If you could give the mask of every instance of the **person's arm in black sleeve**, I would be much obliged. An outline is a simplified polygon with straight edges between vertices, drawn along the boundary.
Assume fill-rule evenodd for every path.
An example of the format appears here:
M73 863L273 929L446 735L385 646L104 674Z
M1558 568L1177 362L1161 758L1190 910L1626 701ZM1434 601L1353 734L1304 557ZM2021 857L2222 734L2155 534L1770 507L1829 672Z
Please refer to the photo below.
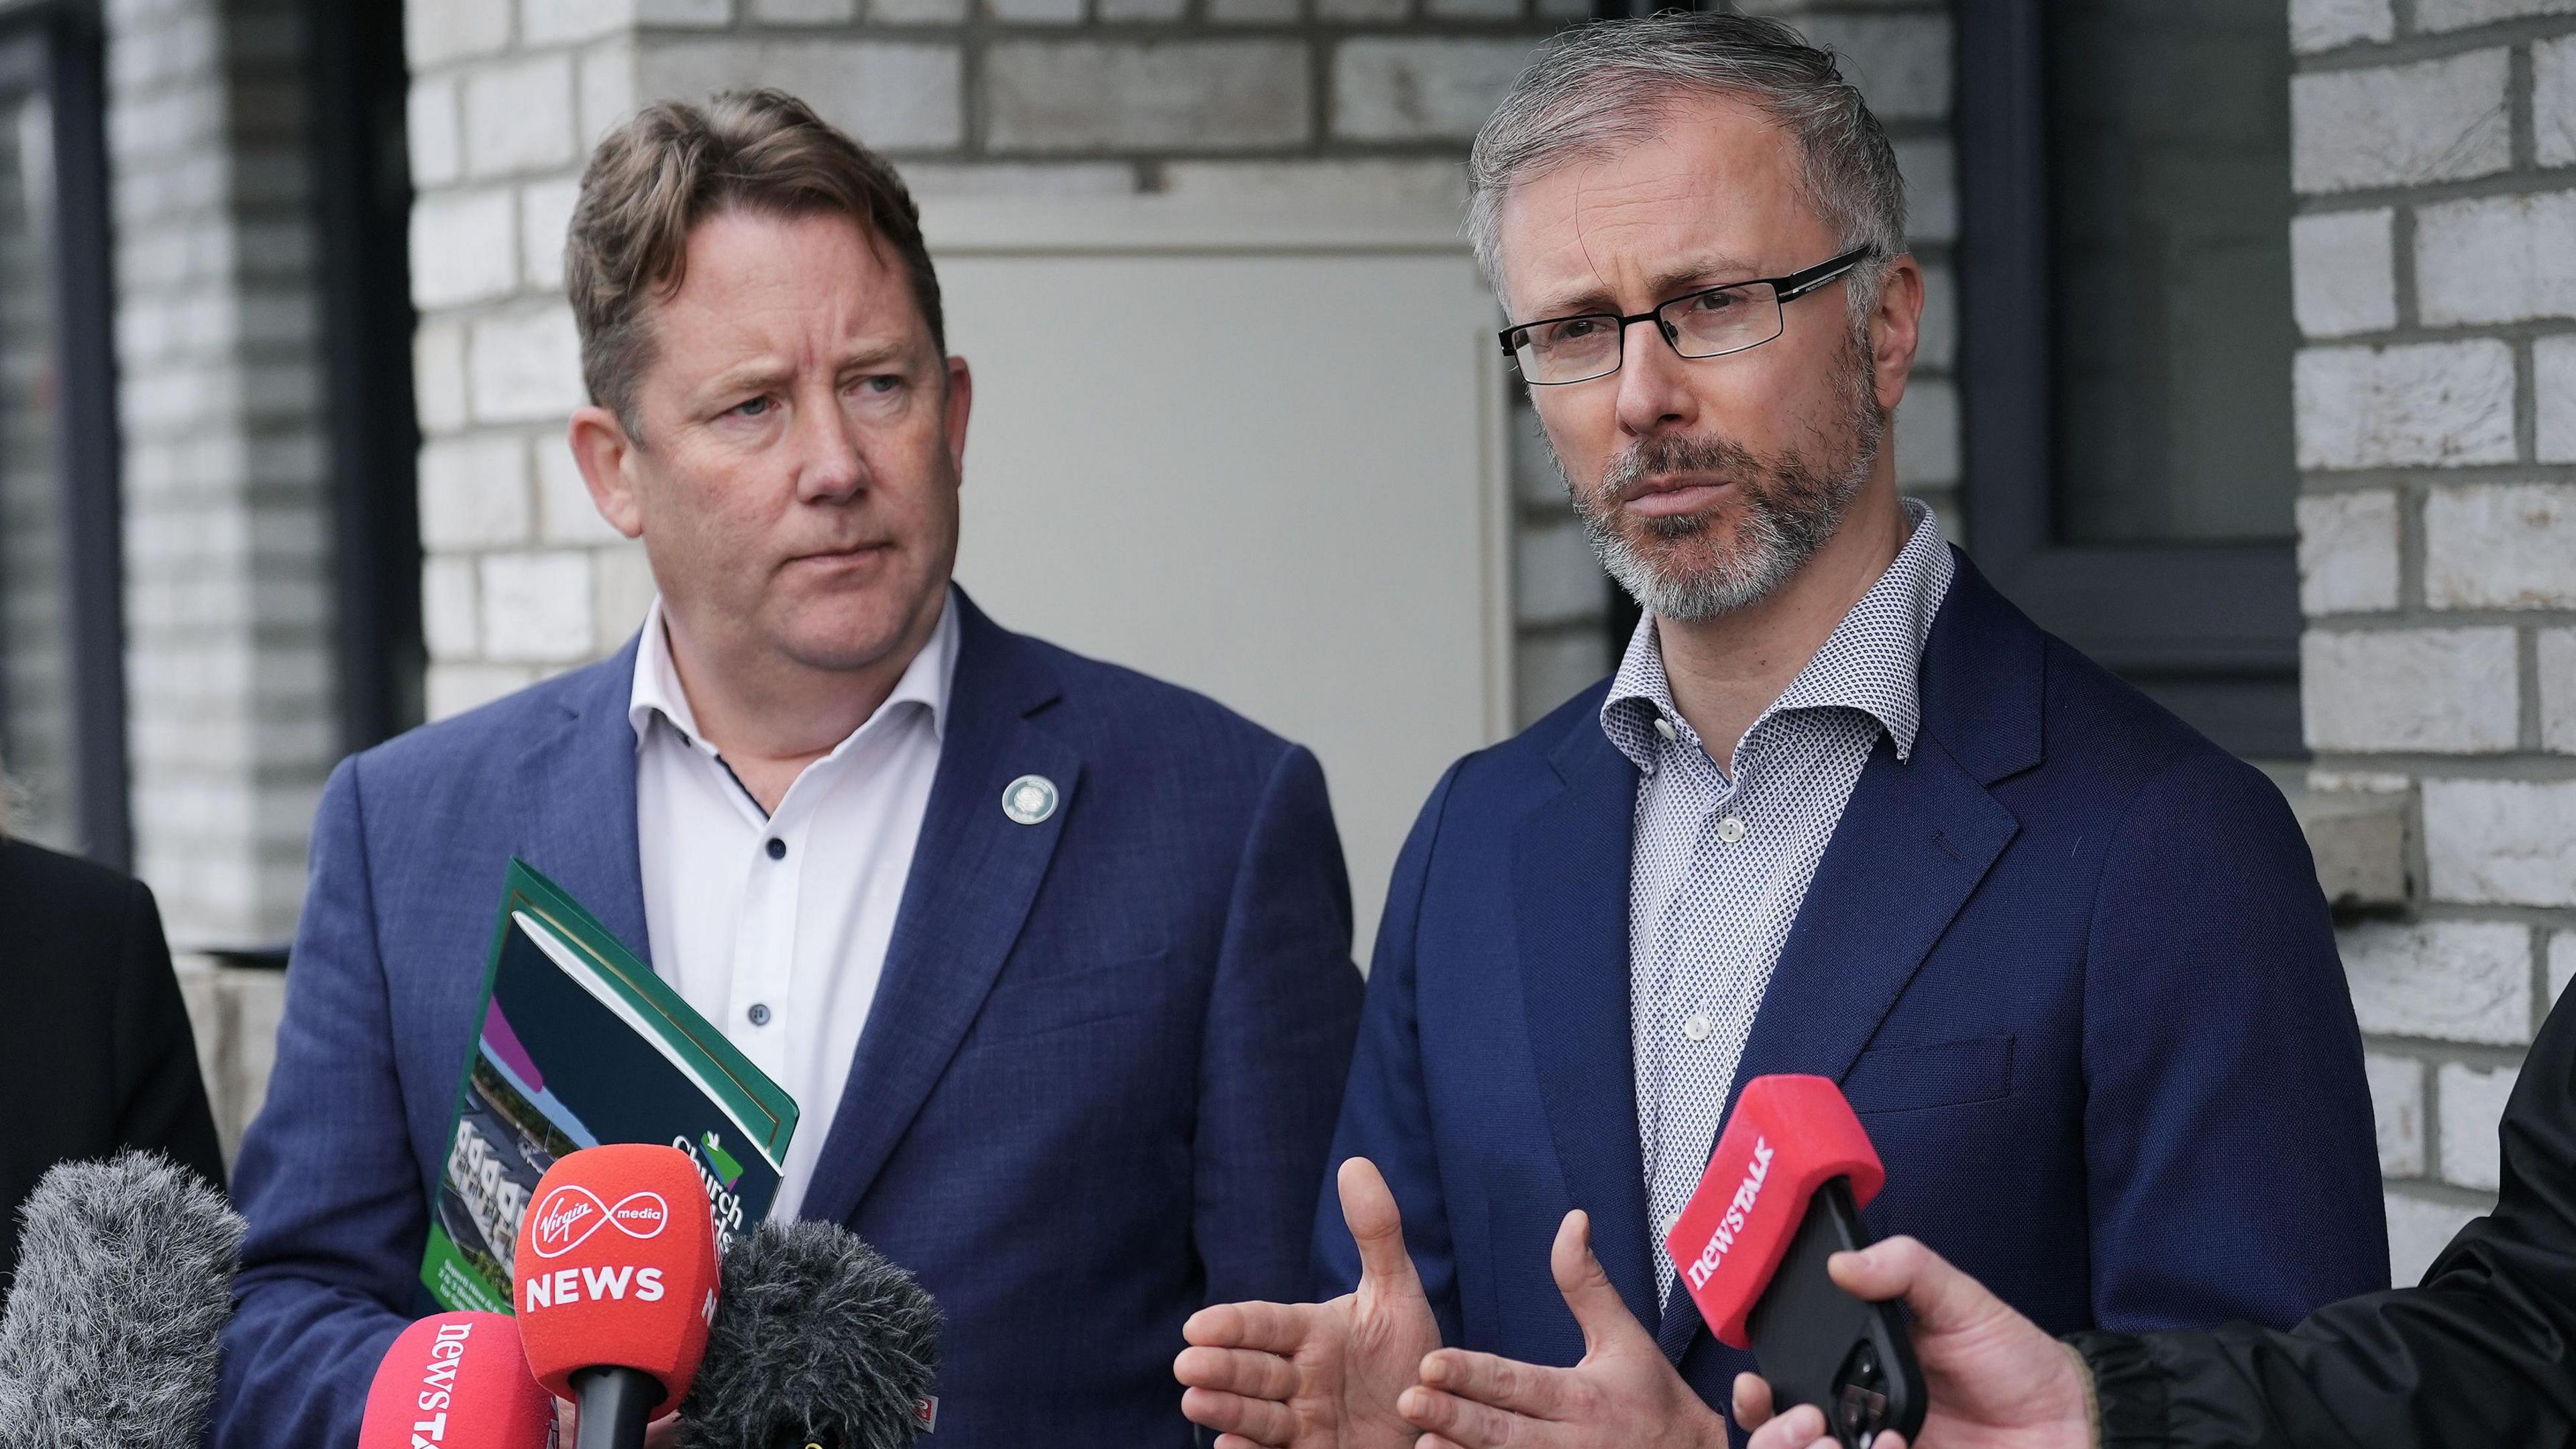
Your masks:
M2436 1260L2421 1287L2369 1295L2328 1306L2285 1333L2234 1325L2211 1332L2079 1335L2073 1340L2094 1372L2105 1449L2135 1446L2248 1446L2252 1449L2438 1449L2476 1445L2540 1446L2576 1443L2576 1178L2576 1010L2561 1006L2542 1027L2502 1120L2501 1191L2496 1212L2469 1224Z
M147 886L133 881L117 958L111 1047L117 1095L116 1132L118 1145L161 1153L221 1190L226 1182L224 1164L188 1016L154 898Z

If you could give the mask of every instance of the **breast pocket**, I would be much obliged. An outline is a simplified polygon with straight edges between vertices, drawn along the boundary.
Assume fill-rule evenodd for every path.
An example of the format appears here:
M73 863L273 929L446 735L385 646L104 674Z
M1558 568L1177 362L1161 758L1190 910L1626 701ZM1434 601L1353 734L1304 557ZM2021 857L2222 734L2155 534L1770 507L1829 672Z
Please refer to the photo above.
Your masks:
M1856 1112L1863 1114L1898 1112L1977 1103L2001 1098L2011 1094L2014 1038L2006 1035L1927 1045L1893 1045L1862 1052L1844 1081L1844 1094Z
M1079 963L1047 963L1047 969L1022 971L1018 962L998 980L977 1023L974 1040L981 1045L1015 1041L1115 1019L1149 1013L1167 1002L1178 987L1171 968L1171 952L1161 950L1142 955Z

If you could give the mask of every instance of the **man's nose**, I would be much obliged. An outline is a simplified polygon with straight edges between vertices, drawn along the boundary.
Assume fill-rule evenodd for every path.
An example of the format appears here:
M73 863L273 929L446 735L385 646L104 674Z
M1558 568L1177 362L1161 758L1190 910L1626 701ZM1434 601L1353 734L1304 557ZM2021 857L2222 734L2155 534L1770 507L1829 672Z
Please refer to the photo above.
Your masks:
M1695 421L1696 403L1689 386L1688 363L1667 340L1658 321L1650 318L1631 324L1624 335L1622 364L1617 377L1617 415L1623 431L1640 436L1675 427L1686 427Z
M838 396L827 394L823 399L800 408L795 440L798 498L807 501L832 501L852 496L866 485L868 473L857 430L839 405Z

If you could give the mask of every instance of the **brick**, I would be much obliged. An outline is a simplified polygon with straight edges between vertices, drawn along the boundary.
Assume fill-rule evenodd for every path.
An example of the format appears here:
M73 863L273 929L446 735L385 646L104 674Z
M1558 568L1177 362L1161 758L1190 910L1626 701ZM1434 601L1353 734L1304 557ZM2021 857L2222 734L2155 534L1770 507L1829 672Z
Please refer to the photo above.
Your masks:
M2491 49L2409 65L2298 74L2291 81L2293 183L2297 192L2313 194L2380 186L2407 186L2486 175L2506 169L2512 161L2506 99L2508 64L2505 50Z
M751 0L750 13L754 20L780 24L845 24L856 21L859 9L858 0Z
M552 45L593 40L629 29L637 22L635 0L520 0L523 43L530 45Z
M585 153L639 108L635 49L631 41L621 38L589 48L578 58L576 79L579 135Z
M1187 10L1188 0L1098 0L1097 17L1105 23L1178 20Z
M1799 24L1812 44L1831 48L1841 57L1844 76L1860 88L1874 113L1884 121L1935 120L1948 116L1951 106L1953 22L1947 13L1886 15L1830 14L1809 17Z
M433 664L426 674L426 714L431 721L448 718L502 698L536 681L536 673L526 667L461 664Z
M1531 57L1536 42L1522 39L1472 40L1413 38L1363 38L1342 42L1333 61L1333 132L1341 138L1375 141L1469 140Z
M657 591L645 549L638 542L622 542L616 546L593 551L594 589L594 652L603 656L613 653L638 631L646 612Z
M1601 617L1607 610L1607 584L1581 526L1569 516L1558 523L1534 526L1525 524L1516 530L1513 586L1516 621L1523 625L1559 624Z
M504 423L562 419L589 401L581 376L579 343L569 306L556 306L537 313L485 319L473 323L468 350L470 400L474 417L482 423Z
M2536 404L2536 455L2539 461L2550 463L2576 462L2576 335L2540 338L2533 344Z
M1951 269L1947 265L1931 264L1923 267L1924 301L1919 324L1916 366L1946 370L1955 365L1957 350L1957 288Z
M1138 191L1135 167L1121 162L1060 164L915 162L901 167L902 177L916 198L980 196L1013 196L1045 198L1132 196Z
M2541 705L2541 739L2545 750L2576 755L2576 628L2540 630L2536 640L2536 658Z
M624 537L599 514L570 448L562 436L541 436L533 442L538 509L538 536L547 543L596 545L622 542Z
M1515 644L1515 703L1517 724L1527 726L1601 678L1610 668L1609 652L1600 630L1596 627L1554 631L1520 638Z
M967 17L968 0L868 0L869 21L876 23L959 23Z
M2435 489L2424 504L2426 603L2435 608L2531 609L2576 607L2576 485L2529 485Z
M2302 496L2296 503L2301 610L2307 616L2395 609L2399 601L2399 524L2397 494L2384 489L2361 492Z
M478 588L474 560L463 555L425 559L421 573L423 634L431 659L442 662L474 659L479 653L481 645Z
M568 55L551 55L506 65L483 66L467 77L464 88L465 155L468 173L478 178L571 166L576 157L576 107L573 61Z
M732 0L635 0L638 24L715 29L730 25L732 18Z
M588 658L593 644L592 583L589 555L577 550L532 554L494 554L481 559L483 643L485 657L493 662L566 663Z
M2404 1288L2418 1284L2437 1257L2463 1227L2482 1214L2474 1208L2390 1192L2385 1197L2392 1283Z
M420 188L436 188L457 181L463 173L461 104L458 85L451 80L425 80L414 83L407 102L406 138L412 182Z
M1358 23L1402 21L1410 14L1410 0L1314 0L1318 19L1328 21Z
M2299 53L2312 53L2359 41L2386 41L2394 36L2394 19L2389 0L2292 0L2290 20L2292 46Z
M2416 246L2419 305L2424 322L2431 325L2494 323L2576 316L2576 190L2544 194L2476 199L2429 206L2419 212Z
M2394 283L2393 210L2385 209L2302 216L2293 219L2291 230L2295 316L2304 335L2315 338L2391 329L2397 322Z
M1218 151L1300 144L1310 140L1307 49L1300 42L1266 41L1183 41L1137 44L1086 41L994 44L985 55L989 142L996 150L1057 151L1126 147Z
M406 58L414 74L456 59L498 51L510 41L511 0L418 0L404 8Z
M2370 348L2311 348L2300 351L2293 371L2299 466L2305 469L2349 469L2422 465L2453 466L2515 460L2514 418L2515 370L2511 349L2502 341L2478 340Z
M1908 189L1908 236L1912 242L1940 244L1957 240L1959 233L1955 151L1948 139L1914 139L1895 142L1893 149Z
M2406 844L2413 802L2402 777L2394 791L2363 788L2330 789L2312 782L2307 790L2290 793L2294 811L2313 856L2318 883L2329 904L2338 909L2391 908L2405 906L2409 898Z
M2452 30L2526 16L2576 13L2576 0L2415 0L2415 26L2420 31L2432 32Z
M2534 80L2533 105L2536 159L2541 166L2576 165L2576 34L2532 45Z
M2365 1055L2365 1073L2372 1104L2381 1172L2388 1177L2421 1177L2426 1168L2424 1118L2424 1064L2414 1059L2372 1052Z
M2400 751L2454 754L2511 751L2519 742L2517 645L2512 629L2476 629L2308 630L2301 639L2301 698L2307 745L2319 751Z
M2529 934L2523 926L2488 922L2433 921L2407 924L2368 922L2338 930L2337 937L2359 1026L2367 1034L2521 1046L2530 1040L2532 979Z
M570 221L578 199L579 187L576 178L535 182L522 187L519 194L520 252L526 285L553 292L564 284L563 262Z
M418 423L424 433L434 435L462 430L470 422L465 373L465 330L461 323L425 318L416 329L413 340L415 405Z
M2571 980L2576 978L2576 931L2558 931L2552 933L2549 939L2547 962L2551 1000L2553 1004L2562 999Z
M1083 18L1083 0L983 0L986 13L999 20L1024 23L1078 24Z
M1171 162L1162 167L1166 194L1247 206L1293 208L1318 207L1413 209L1455 216L1463 209L1466 192L1464 168L1458 160L1445 158L1269 161Z
M2443 1179L2461 1187L2493 1191L2499 1187L2500 1157L2498 1123L2519 1074L2512 1068L2482 1070L2457 1063L2445 1063L2437 1074L2438 1119L2440 1126L2440 1173Z
M1896 414L1890 436L1896 449L1895 478L1901 489L1956 482L1962 475L1959 402L1955 385L1933 378L1911 378Z
M1426 0L1426 10L1431 16L1442 19L1500 21L1518 19L1520 9L1518 0Z
M2446 902L2576 907L2576 780L2542 781L2439 779L2425 781L2422 806L2425 849L2433 897Z
M530 536L530 506L526 447L520 438L509 436L433 441L422 448L417 468L422 542L430 552L521 543Z
M881 150L954 148L964 140L960 54L953 45L808 39L790 42L708 41L649 49L638 58L638 86L644 96L702 99L724 89L772 85L807 99L822 118Z
M505 188L423 197L413 205L410 222L410 260L414 303L425 311L509 295L518 287L519 270L515 246L515 198L510 190Z

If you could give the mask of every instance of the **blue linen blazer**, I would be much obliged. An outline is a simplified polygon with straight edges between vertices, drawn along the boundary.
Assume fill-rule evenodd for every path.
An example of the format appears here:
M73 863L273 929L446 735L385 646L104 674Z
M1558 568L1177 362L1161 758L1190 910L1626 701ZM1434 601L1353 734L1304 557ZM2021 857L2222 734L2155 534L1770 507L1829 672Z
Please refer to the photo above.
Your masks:
M803 1212L844 1223L918 1276L945 1310L937 1445L1188 1445L1170 1367L1185 1316L1206 1302L1298 1296L1308 1284L1312 1207L1360 1009L1347 879L1317 760L1204 698L1000 629L961 597L962 643L936 778L885 969ZM344 761L321 802L269 1102L245 1140L234 1182L250 1230L225 1351L215 1442L241 1449L354 1444L377 1360L410 1313L429 1309L415 1281L507 861L515 852L564 885L627 942L647 947L637 839L630 645L621 655ZM1004 786L1027 772L1053 779L1063 804L1036 827L1005 818Z
M2387 1286L2383 1207L2361 1044L2309 852L2281 794L2262 776L2037 627L1962 558L1926 644L1921 735L1907 763L1880 737L1821 861L1756 1017L1736 1081L1790 1071L1839 1080L1887 1167L1887 1187L1863 1215L1874 1233L1918 1235L2051 1331L2160 1328L2242 1318L2284 1327L2323 1303ZM1703 1399L1722 1408L1751 1356L1718 1344L1681 1288L1657 1303L1631 1059L1628 880L1637 772L1597 724L1606 685L1587 691L1515 739L1459 761L1435 789L1395 867L1332 1161L1364 1154L1386 1172L1446 1342L1547 1365L1578 1362L1583 1342L1549 1272L1550 1244L1566 1211L1587 1209L1605 1272ZM1328 1178L1316 1230L1326 1292L1345 1291L1359 1272Z

